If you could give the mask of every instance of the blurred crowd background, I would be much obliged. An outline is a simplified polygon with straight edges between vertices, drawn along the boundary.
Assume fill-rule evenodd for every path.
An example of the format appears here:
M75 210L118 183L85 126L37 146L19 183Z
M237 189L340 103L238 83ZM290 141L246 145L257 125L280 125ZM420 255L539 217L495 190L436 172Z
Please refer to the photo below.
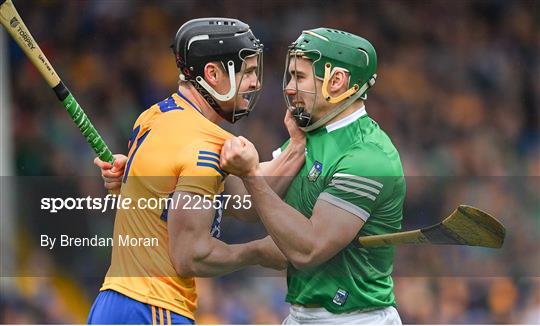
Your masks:
M501 218L508 230L506 245L501 251L460 248L401 247L396 253L395 280L398 308L404 323L540 323L540 181L540 12L537 1L312 1L175 1L153 2L120 0L82 1L15 1L16 6L37 41L114 152L125 153L132 125L139 113L175 92L178 75L169 46L178 27L189 19L207 16L236 17L248 23L264 44L264 90L255 110L250 117L227 129L253 140L263 160L288 137L282 123L284 112L281 89L286 47L305 29L323 26L345 30L365 37L374 44L379 57L378 79L365 105L368 112L390 136L400 152L408 182L404 229L435 223L461 202L481 207ZM50 176L67 178L75 194L100 193L99 173L92 163L94 156L45 83L11 38L7 44L15 168L17 176ZM0 323L82 323L102 281L101 274L86 278L77 268L91 268L105 272L110 259L106 250L92 258L77 256L63 261L40 254L35 243L39 214L19 212L17 218L16 271L1 280ZM285 282L283 277L249 277L241 272L223 278L198 280L200 303L198 323L280 323L289 310L284 302ZM73 215L62 224L76 223L78 228L112 232L112 218L81 222ZM226 241L241 241L248 236L259 236L262 231L244 232L243 226L226 221L224 228ZM27 264L53 271L50 277L21 277ZM17 207L25 206L25 198L19 193ZM33 178L37 182L54 183L55 179Z

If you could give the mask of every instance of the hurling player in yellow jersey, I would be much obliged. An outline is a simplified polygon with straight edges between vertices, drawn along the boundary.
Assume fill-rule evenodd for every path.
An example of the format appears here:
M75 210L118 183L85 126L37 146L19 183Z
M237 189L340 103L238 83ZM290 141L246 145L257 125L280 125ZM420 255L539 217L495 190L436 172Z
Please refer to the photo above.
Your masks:
M228 245L218 239L223 208L236 208L222 197L226 175L219 166L221 146L232 135L217 126L223 119L233 123L251 111L261 88L262 74L262 45L246 24L236 19L218 18L204 18L188 21L178 30L172 47L180 74L180 83L177 92L143 112L135 122L128 148L128 156L117 155L115 166L96 160L109 189L115 189L121 184L120 196L136 199L172 199L173 206L129 209L118 209L115 220L114 233L115 242L110 267L100 292L93 305L88 320L89 324L158 324L193 324L197 298L194 277L207 277L225 274L250 265L260 265L281 269L285 268L283 256L269 238L242 244ZM305 139L291 118L287 117L285 122L293 140L280 157L263 165L265 176L294 176L304 163ZM272 186L276 192L283 194L292 178L271 178ZM240 180L231 180L232 191L237 194L245 191ZM136 239L157 239L159 245L149 245ZM249 199L239 196L243 208L250 208ZM123 246L121 241L127 242L127 238L134 240L136 245ZM250 214L236 214L241 218Z

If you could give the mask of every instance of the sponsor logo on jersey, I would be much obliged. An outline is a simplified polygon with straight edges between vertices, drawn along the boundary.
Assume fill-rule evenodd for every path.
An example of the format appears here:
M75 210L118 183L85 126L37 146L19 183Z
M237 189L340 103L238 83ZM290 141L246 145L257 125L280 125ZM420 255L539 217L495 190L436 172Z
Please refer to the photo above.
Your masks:
M322 165L320 162L316 161L315 161L310 171L307 176L309 181L313 182L317 180L322 171Z
M344 305L347 299L349 294L347 291L340 289L338 289L333 299L333 303L340 306Z

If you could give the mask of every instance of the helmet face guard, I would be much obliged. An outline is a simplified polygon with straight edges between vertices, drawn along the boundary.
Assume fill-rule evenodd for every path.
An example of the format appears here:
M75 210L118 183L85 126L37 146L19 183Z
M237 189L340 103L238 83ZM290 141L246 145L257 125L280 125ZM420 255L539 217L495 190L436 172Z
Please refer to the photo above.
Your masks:
M312 50L309 57L307 55L304 51L298 50L291 46L286 57L285 68L282 84L282 89L287 107L295 119L297 125L301 128L307 128L312 122L312 117L315 110L315 105L317 97L317 90L315 70L315 62L320 59L320 51ZM313 91L310 90L300 89L296 75L297 70L298 72L298 59L308 59L311 63L313 83ZM303 94L305 98L311 98L312 105L308 110L305 106L305 102L300 99L300 94ZM310 57L318 57L319 59L311 60ZM291 67L295 75L294 77L290 72ZM295 82L290 85L293 78Z
M241 62L240 67L236 67L235 61L229 60L225 65L222 63L224 69L228 75L229 83L229 90L226 94L221 94L207 83L202 76L197 76L195 79L198 84L218 102L219 108L216 110L225 120L234 123L251 112L257 102L262 89L263 67L263 54L262 49L252 49L244 48L239 51L238 57ZM255 62L254 68L248 68L247 60L253 58ZM241 74L237 79L235 71ZM246 86L242 85L246 82L251 85ZM232 105L232 111L224 109L229 109Z
M241 50L240 55L242 57L242 52L249 53L243 58L250 58L254 57L256 62L256 67L251 71L246 72L247 64L244 59L242 74L238 83L239 87L242 86L244 79L250 79L255 78L255 86L242 91L238 88L235 98L234 109L232 119L232 124L245 116L247 117L254 108L259 98L263 83L263 52L262 48L255 51L248 49ZM239 100L245 103L238 103Z
M222 18L203 18L192 20L181 26L177 33L172 47L176 58L177 65L180 70L180 80L189 81L220 116L226 120L232 123L249 114L255 105L262 87L262 56L263 46L253 34L248 25L236 19ZM229 78L229 89L227 93L221 94L208 84L204 78L204 67L211 62L220 62ZM250 58L255 58L256 64L255 69L248 67L246 61ZM246 88L242 83L249 78L250 85Z
M375 50L369 41L350 33L328 28L319 28L311 30L303 31L299 38L290 46L287 56L285 75L283 81L283 89L287 104L301 129L308 131L314 130L322 126L340 113L357 100L367 98L367 90L374 85L376 77L377 57ZM300 88L294 89L296 96L287 96L288 70L292 60L297 60L299 57L312 60L314 82L317 78L323 82L320 92L326 102L340 105L314 122L312 116L316 109L315 102L317 95L317 87L315 87L314 104L309 110L298 105ZM347 90L338 96L331 96L328 92L328 83L336 70L345 71L349 77L349 86Z

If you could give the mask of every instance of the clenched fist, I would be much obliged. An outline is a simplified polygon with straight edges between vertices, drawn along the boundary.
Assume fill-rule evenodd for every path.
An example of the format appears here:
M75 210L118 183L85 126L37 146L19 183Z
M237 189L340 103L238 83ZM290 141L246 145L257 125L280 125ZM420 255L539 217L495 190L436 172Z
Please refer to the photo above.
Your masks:
M228 173L241 177L252 175L259 169L259 158L258 153L253 144L244 137L240 136L229 139L225 142L221 150L220 161L221 168Z

